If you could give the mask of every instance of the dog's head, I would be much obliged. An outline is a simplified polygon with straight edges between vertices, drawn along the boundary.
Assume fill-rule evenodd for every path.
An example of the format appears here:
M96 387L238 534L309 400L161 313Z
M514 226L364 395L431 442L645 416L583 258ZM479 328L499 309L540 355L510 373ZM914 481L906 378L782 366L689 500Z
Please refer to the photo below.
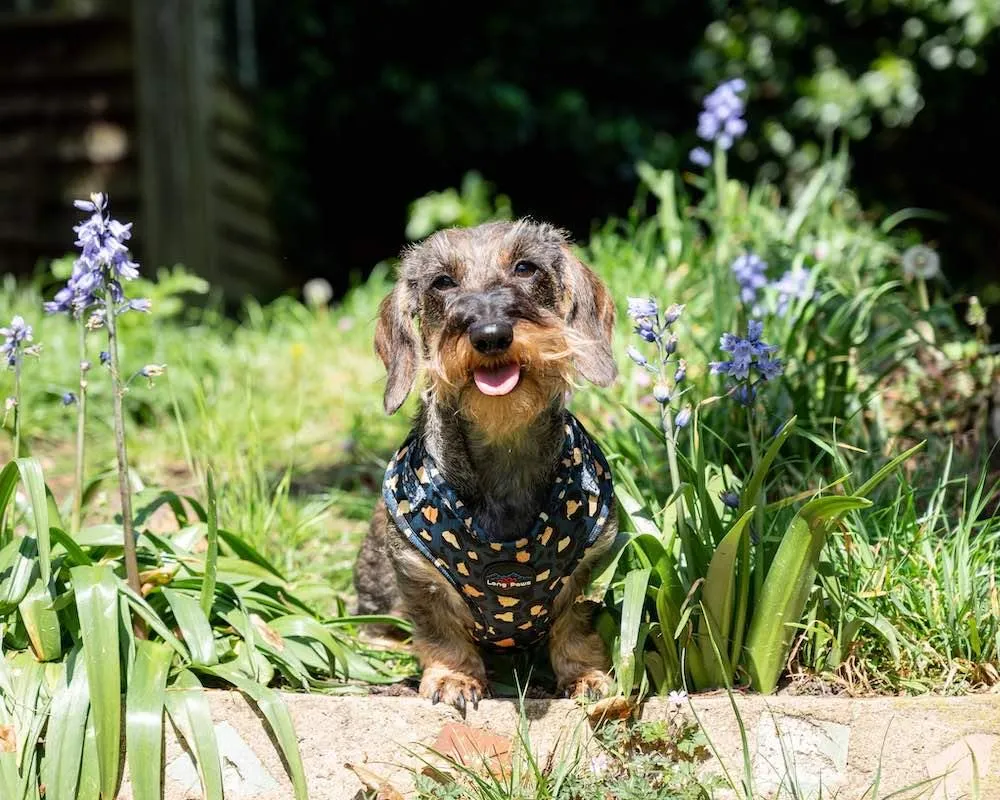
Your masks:
M576 374L599 386L609 386L618 374L610 346L616 307L601 280L572 254L566 234L549 225L523 220L441 231L405 251L395 289L381 302L374 345L388 372L384 403L387 413L394 413L406 399L422 366L427 371L432 399L449 401L489 439L501 439L524 427L571 386Z

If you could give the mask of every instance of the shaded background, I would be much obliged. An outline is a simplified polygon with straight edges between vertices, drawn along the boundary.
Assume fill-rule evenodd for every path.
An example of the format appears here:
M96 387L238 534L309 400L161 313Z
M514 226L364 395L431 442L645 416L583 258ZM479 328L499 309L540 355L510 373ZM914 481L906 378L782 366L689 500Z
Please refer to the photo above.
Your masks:
M637 193L636 161L688 170L700 98L723 78L739 75L749 82L749 134L732 155L732 170L748 180L763 174L794 192L824 149L849 141L858 193L875 214L915 206L942 211L947 220L918 222L921 234L940 248L952 287L996 303L1000 210L995 180L1000 0L893 1L683 3L658 0L622 4L589 0L522 1L457 8L452 4L398 0L330 3L326 0L0 0L0 195L0 265L23 274L70 249L71 199L93 190L110 190L115 213L136 221L136 249L148 267L181 262L220 285L233 303L249 292L263 300L322 275L340 292L405 245L409 203L424 194L458 185L472 169L510 198L514 213L546 217L582 239L608 215L626 215Z

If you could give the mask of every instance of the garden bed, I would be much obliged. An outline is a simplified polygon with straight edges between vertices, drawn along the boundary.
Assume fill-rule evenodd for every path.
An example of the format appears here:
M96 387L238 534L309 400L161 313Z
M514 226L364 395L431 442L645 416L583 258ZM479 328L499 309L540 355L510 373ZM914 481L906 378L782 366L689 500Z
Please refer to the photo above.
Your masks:
M896 797L957 798L970 791L978 770L979 798L1000 797L1000 695L855 698L741 696L735 700L745 727L757 797L770 797L792 764L800 791L815 795L821 781L824 795L858 799L878 780L880 798L923 781L933 781ZM517 734L519 719L517 699L486 700L463 721L456 710L411 697L340 697L288 694L284 696L295 722L312 800L350 800L364 789L358 771L369 780L383 779L402 792L412 787L412 770L422 768L421 758L432 758L428 747L449 750L448 739L466 744L471 731L483 751L503 752ZM274 746L251 705L235 692L217 692L210 695L224 768L226 797L250 800L286 800L293 793ZM698 696L679 706L667 699L652 699L642 707L642 720L694 714L731 775L739 782L744 771L739 726L727 695ZM583 710L573 700L525 700L524 713L533 750L543 765L558 742L566 746L587 737L590 728ZM193 761L170 736L165 757L165 800L185 800L202 796ZM710 756L701 769L719 771L719 761ZM120 797L131 798L127 782Z

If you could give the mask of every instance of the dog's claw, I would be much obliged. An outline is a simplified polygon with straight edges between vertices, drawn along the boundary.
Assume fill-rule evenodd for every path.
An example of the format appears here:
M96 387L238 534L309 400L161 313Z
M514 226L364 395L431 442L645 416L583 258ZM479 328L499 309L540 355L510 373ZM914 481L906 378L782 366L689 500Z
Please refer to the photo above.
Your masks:
M480 699L480 694L477 689L473 688L470 693L471 695L471 700L474 710L478 710L478 707Z
M439 689L433 693L431 700L433 706L439 703L441 699L441 693Z
M457 709L461 712L464 717L466 708L466 698L464 693L459 692L455 699L455 705Z

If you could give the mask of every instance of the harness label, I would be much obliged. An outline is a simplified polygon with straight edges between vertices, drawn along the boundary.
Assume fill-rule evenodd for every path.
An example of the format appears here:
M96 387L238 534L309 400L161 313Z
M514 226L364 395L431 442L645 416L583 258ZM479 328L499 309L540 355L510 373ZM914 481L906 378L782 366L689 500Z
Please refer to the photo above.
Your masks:
M535 571L524 564L509 561L491 564L484 570L483 579L486 586L496 592L517 592L531 587L535 580Z

